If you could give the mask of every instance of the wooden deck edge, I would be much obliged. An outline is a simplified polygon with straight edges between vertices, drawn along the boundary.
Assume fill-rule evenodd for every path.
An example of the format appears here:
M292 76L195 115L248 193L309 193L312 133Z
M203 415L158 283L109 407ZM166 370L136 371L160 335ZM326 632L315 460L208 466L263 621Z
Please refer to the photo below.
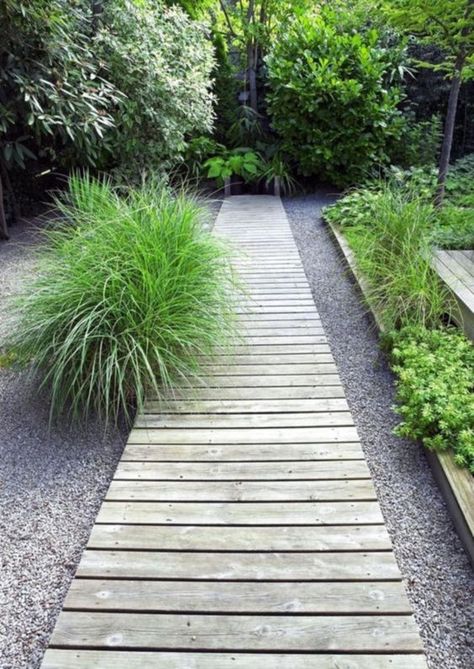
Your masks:
M426 449L426 456L447 506L460 539L473 566L474 566L474 478L468 471L457 466L451 453L445 453L431 452ZM323 216L323 221L327 226L356 284L368 307L370 316L380 333L385 332L381 319L367 299L367 284L364 278L360 274L352 251L338 226L328 221Z
M432 268L434 269L440 279L447 288L453 297L457 305L459 312L452 314L452 318L463 331L467 337L474 341L474 314L471 308L457 292L450 283L444 271L442 271L442 265L440 260L435 253L431 261Z

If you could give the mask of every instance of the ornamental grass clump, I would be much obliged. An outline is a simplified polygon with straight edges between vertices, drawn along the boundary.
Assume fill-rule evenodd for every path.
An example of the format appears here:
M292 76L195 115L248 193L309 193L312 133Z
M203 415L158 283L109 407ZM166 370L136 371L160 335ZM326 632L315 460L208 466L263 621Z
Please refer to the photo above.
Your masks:
M430 264L432 231L436 224L436 214L434 208L412 193L398 189L395 185L388 182L381 185L379 192L371 196L367 209L354 225L346 224L345 233L356 258L358 266L367 283L367 299L380 316L383 324L387 329L397 329L406 325L417 325L435 328L446 313L451 313L455 309L447 289L442 284Z
M201 360L229 342L235 334L234 300L236 286L230 267L230 250L207 230L205 210L191 197L182 193L173 195L165 189L148 185L121 195L108 181L75 176L70 181L68 193L55 202L61 218L46 233L46 242L40 256L37 277L18 300L9 345L18 360L28 364L41 373L42 387L50 391L52 416L64 412L86 417L91 412L97 413L107 421L116 420L123 411L128 417L132 406L142 407L147 392L160 397L166 387L199 374Z

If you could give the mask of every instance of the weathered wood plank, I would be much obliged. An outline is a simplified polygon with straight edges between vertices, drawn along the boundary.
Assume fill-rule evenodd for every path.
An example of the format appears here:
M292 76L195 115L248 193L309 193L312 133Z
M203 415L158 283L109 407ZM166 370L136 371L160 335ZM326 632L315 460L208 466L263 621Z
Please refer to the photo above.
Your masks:
M211 413L233 414L260 413L306 412L311 411L318 412L349 411L346 398L324 398L322 399L289 399L247 400L243 399L227 400L177 400L160 403L156 401L147 402L144 408L144 414L160 412L173 413L198 413L202 414Z
M303 335L296 333L295 335L289 336L270 335L266 337L255 337L242 335L242 339L246 346L250 346L255 347L255 352L259 354L259 347L263 346L280 345L284 345L288 347L296 345L307 344L305 345L327 344L327 338L323 335Z
M391 552L344 553L343 561L339 553L255 552L240 553L224 552L182 552L178 553L170 552L88 550L84 554L77 571L78 578L148 579L209 580L241 581L345 581L400 580L401 576L394 558Z
M317 313L308 313L298 314L295 318L295 314L241 314L237 320L244 325L250 323L254 324L265 323L286 323L289 321L299 323L308 323L318 324L321 322Z
M335 362L332 356L329 352L321 352L323 353L279 354L274 355L270 354L265 356L254 354L247 354L237 355L233 353L225 354L224 353L210 361L209 359L205 359L202 364L206 372L208 367L212 369L218 366L224 366L226 367L248 365L252 366L254 372L258 372L259 370L268 366L284 365L286 366L295 364L297 365L306 364L313 365L313 368L318 369L317 365Z
M382 523L383 519L377 502L343 501L337 502L204 502L115 502L104 501L97 517L97 523L166 524L205 525L213 524L220 525L320 525L332 524L337 525Z
M238 363L233 365L223 365L215 364L211 367L206 367L205 371L206 375L219 376L236 376L268 375L272 376L279 375L293 375L318 374L322 375L327 374L337 374L337 369L335 363L318 362L317 359L310 363L297 363L287 364L283 363L273 364L263 362L259 365L247 365Z
M241 386L231 386L224 388L206 386L202 387L181 388L176 390L174 395L166 394L166 401L170 401L174 398L178 400L192 399L196 401L221 399L226 400L241 399L252 400L285 399L318 399L341 398L345 397L342 385L304 386L259 386L242 384ZM153 402L157 399L149 397Z
M297 329L290 327L243 327L243 334L248 337L257 337L280 336L293 336L296 334L310 336L319 336L324 334L323 328L319 327L302 326Z
M259 375L257 369L253 375L221 376L204 375L201 377L189 381L189 388L214 388L218 387L222 392L225 397L227 388L238 387L276 387L307 386L311 387L324 386L340 386L341 384L338 374L315 374L294 375L290 374L282 375ZM178 393L182 389L177 389Z
M193 430L202 429L240 429L275 427L279 428L284 427L298 428L305 427L336 426L353 426L352 414L348 411L340 411L338 412L310 412L293 414L288 412L282 413L234 414L152 414L148 413L138 416L135 422L135 428L141 428L147 430L152 428Z
M217 552L222 551L246 552L283 551L385 551L391 548L390 538L384 525L310 526L304 528L292 526L188 526L101 524L95 524L88 543L89 548L114 550L195 551Z
M72 583L64 605L64 609L115 611L174 612L276 613L369 614L411 614L410 607L401 582L304 582L262 582L257 589L254 582L222 582L211 583L199 581L148 581L77 579Z
M307 427L257 428L251 427L244 429L220 428L205 428L189 430L168 428L133 428L129 437L128 443L179 444L193 443L198 444L230 444L291 443L340 442L360 441L355 426L348 427Z
M106 495L108 501L217 501L221 502L230 501L305 501L376 500L375 492L371 480L303 481L254 482L244 481L225 482L213 481L198 482L190 481L170 482L113 480Z
M52 637L52 646L81 646L85 637L90 648L184 649L286 651L363 651L367 652L396 651L421 651L421 643L412 616L298 616L297 620L292 616L233 616L165 614L136 614L77 612L63 611Z
M212 446L191 444L185 445L164 444L160 445L146 444L128 444L122 456L122 462L132 461L153 462L182 462L187 464L183 467L190 473L197 472L191 466L191 462L206 461L210 463L219 461L240 463L251 462L264 462L268 463L273 461L324 460L363 460L364 456L360 444L356 442L339 443L291 444L291 451L286 444L281 445L275 444L216 445ZM343 471L336 465L332 466L330 462L323 474L327 478L335 477ZM367 474L368 470L348 464L344 471ZM248 468L251 473L263 473L267 468L256 466ZM306 466L306 472L314 472L314 468ZM208 467L205 471L209 474L212 468ZM270 473L278 471L269 467ZM303 468L291 471L304 471ZM243 466L238 472L243 473ZM116 475L121 475L119 470Z
M128 461L124 457L117 467L115 479L164 480L258 480L325 480L351 478L369 478L370 474L366 462L362 460L322 460L318 461L226 462L178 462ZM127 457L135 457L132 451L128 451Z
M328 655L318 654L317 658L312 655L280 654L276 653L266 654L178 653L158 653L83 650L73 651L51 649L47 651L42 669L97 669L247 669L257 666L261 669L315 669L315 663L317 659L317 669L426 669L426 664L423 656L411 654L397 655L373 655Z

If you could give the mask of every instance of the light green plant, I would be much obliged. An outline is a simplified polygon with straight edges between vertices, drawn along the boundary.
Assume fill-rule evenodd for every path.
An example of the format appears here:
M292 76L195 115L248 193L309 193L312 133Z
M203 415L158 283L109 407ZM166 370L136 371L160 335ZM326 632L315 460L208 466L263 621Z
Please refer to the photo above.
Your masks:
M397 398L399 405L396 410L403 420L396 430L399 435L422 440L423 444L431 450L453 450L456 463L474 472L474 347L461 333L451 329L428 330L421 328L406 328L393 334L393 368L397 375Z
M433 246L450 249L474 250L474 208L469 208L457 207L446 203L438 214L438 224L434 229L431 236Z
M97 57L107 63L109 79L126 95L115 113L117 129L114 139L114 150L120 174L135 182L142 172L153 173L157 171L164 171L177 165L186 149L188 139L194 135L209 133L212 129L214 116L211 73L214 66L213 49L205 26L193 20L179 7L165 8L160 0L143 0L136 2L129 0L116 0L104 4L102 27L96 38Z
M159 396L175 381L184 382L199 372L201 356L210 356L217 346L226 344L235 333L234 308L235 282L229 266L229 250L204 227L206 213L197 202L183 193L173 196L166 190L148 185L121 196L108 181L75 176L71 178L67 195L56 200L61 219L46 234L46 243L39 260L39 273L17 302L8 347L19 362L32 365L41 375L43 387L50 391L52 416L69 411L75 416L98 412L107 421L116 420L121 412L129 414L131 404L142 408L146 392Z
M207 174L208 178L215 179L219 185L223 185L224 181L234 175L240 177L247 183L253 182L257 181L264 171L264 163L261 157L257 152L244 148L240 148L229 151L224 151L223 154L209 158L204 164L204 168L207 168Z

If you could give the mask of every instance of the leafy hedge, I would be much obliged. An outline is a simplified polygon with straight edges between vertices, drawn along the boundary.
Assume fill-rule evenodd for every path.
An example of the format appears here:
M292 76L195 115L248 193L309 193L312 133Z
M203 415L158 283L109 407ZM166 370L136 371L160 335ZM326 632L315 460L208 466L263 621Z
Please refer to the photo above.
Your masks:
M450 329L427 330L422 328L405 328L393 335L393 369L398 376L397 385L397 398L399 405L395 410L403 419L396 431L399 435L421 440L426 447L432 450L453 450L456 464L469 468L474 474L474 347L462 334Z
M127 0L116 0L106 4L101 19L103 26L96 38L97 56L107 64L107 78L125 95L115 112L116 130L113 140L115 158L121 170L133 177L139 175L141 170L166 170L176 165L185 150L188 137L211 131L214 117L211 74L214 66L213 48L204 25L191 20L183 10L177 7L165 8L160 1L144 0L138 3Z
M386 148L401 131L401 113L396 109L402 95L396 84L388 86L387 82L393 72L389 49L380 46L377 30L355 33L349 30L339 31L337 17L329 11L324 11L317 17L299 16L277 39L267 59L269 92L268 105L272 125L281 138L284 151L293 158L301 174L308 176L315 175L326 179L337 185L345 185L359 181L374 164L385 163L388 159Z

